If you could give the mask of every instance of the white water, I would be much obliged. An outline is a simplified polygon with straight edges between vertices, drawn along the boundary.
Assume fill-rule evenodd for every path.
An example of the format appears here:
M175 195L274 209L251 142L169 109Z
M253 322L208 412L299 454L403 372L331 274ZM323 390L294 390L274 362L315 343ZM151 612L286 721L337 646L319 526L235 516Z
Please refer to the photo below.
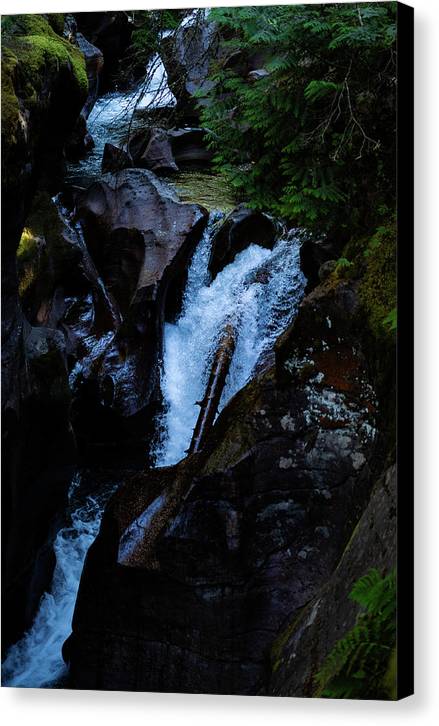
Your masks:
M87 127L94 141L94 146L84 159L68 165L68 172L65 181L73 183L79 181L84 184L89 183L100 176L103 151L107 142L119 147L123 146L127 141L131 132L137 128L137 120L134 114L139 111L176 105L176 100L169 87L166 71L160 56L156 54L150 61L146 70L145 80L132 92L110 92L98 98L87 120Z
M104 505L111 491L107 491L96 496L88 495L71 514L71 524L60 530L55 540L54 547L56 563L50 592L43 595L33 625L20 641L10 648L2 667L2 685L28 688L49 687L65 675L66 669L61 653L62 645L71 632L71 621L81 574L86 553L97 535ZM77 473L73 479L69 493L69 502L73 504L80 484L80 477Z
M208 263L212 234L210 224L191 262L181 315L176 324L166 324L165 329L162 387L166 408L161 424L162 438L156 452L156 466L171 465L183 458L188 448L199 410L195 402L203 398L211 361L226 321L232 320L238 332L236 348L219 408L221 410L234 394L246 384L259 361L271 351L276 338L293 318L304 291L305 280L300 268L299 255L300 243L293 233L278 241L272 251L253 244L237 256L234 261L220 272L213 282L209 283Z

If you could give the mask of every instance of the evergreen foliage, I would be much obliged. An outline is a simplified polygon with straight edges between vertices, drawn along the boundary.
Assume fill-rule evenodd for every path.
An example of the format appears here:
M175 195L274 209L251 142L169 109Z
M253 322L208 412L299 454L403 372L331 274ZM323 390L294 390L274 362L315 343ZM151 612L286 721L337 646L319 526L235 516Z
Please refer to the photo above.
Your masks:
M214 85L201 107L203 125L211 131L209 137L217 168L227 175L238 192L250 199L254 207L267 209L313 231L347 238L357 230L374 229L381 221L383 208L394 206L395 184L395 163L396 3L254 7L213 9L209 17L217 23L223 37L226 57L210 72ZM242 72L243 58L248 67L264 68L267 73L254 76ZM240 61L234 64L233 55L238 53Z
M334 647L327 657L315 679L318 687L317 695L330 698L375 699L395 698L396 607L396 577L395 570L383 578L377 569L373 569L356 582L350 594L350 598L361 606L362 610L355 625Z

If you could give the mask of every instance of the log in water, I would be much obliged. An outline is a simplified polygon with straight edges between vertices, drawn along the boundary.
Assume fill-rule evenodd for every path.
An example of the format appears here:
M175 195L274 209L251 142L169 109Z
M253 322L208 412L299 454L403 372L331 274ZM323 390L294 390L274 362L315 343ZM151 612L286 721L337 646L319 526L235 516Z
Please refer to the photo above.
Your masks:
M236 332L233 324L228 323L225 328L213 360L210 375L203 400L198 402L201 408L193 434L188 453L191 454L199 452L202 448L208 432L213 425L235 348L236 342Z

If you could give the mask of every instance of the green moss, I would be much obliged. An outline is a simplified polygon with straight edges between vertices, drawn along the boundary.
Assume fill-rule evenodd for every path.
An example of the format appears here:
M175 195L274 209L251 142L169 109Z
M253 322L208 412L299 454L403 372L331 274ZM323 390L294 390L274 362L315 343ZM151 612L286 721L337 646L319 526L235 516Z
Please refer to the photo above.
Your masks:
M17 132L20 116L20 110L18 100L15 93L13 80L16 66L18 61L14 53L6 48L2 50L1 77L1 113L2 137L7 144L15 143L17 139Z
M85 60L80 50L58 35L46 18L40 15L15 15L2 17L2 138L7 143L14 143L17 139L18 126L20 122L20 110L16 91L19 87L19 97L27 104L37 100L39 93L42 89L45 75L47 71L58 73L62 67L71 68L78 94L85 99L88 87Z
M364 252L365 266L365 271L361 281L359 293L361 302L364 307L370 330L377 339L393 334L396 326L396 226L393 222L384 227L380 227L370 239Z

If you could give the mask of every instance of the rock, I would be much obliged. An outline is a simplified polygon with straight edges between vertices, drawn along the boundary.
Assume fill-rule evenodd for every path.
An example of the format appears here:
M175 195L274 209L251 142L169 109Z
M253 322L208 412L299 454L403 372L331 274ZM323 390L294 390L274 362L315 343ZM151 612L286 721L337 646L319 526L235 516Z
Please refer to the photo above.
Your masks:
M304 300L295 323L278 344L276 365L259 375L230 401L209 433L203 451L172 467L148 471L127 482L112 499L103 517L101 530L87 557L73 620L73 633L64 647L73 686L79 688L242 694L269 693L268 660L272 645L287 621L291 622L328 582L365 507L380 461L378 456L374 391L369 381L367 364L355 337L358 309L355 289L342 285L338 292L326 288ZM312 350L304 360L307 339Z
M279 232L278 225L269 215L249 209L242 205L230 213L218 231L213 238L209 263L209 270L214 278L227 264L232 262L237 254L253 243L272 249Z
M257 69L251 70L248 74L248 79L252 81L256 81L266 77L270 75L269 71L268 70L264 68L259 68L261 69Z
M93 107L99 93L100 76L102 72L104 64L104 58L100 49L93 45L80 33L76 33L75 40L77 45L85 58L88 81L88 96L85 105L80 113L87 119Z
M343 241L337 241L326 239L319 239L319 240L308 238L303 241L300 252L302 269L308 281L307 288L308 292L319 283L319 271L323 264L329 261L339 258L343 245Z
M199 102L199 95L209 90L212 86L212 81L208 80L209 65L216 58L218 51L218 34L216 25L208 19L206 10L193 11L191 16L186 18L173 35L162 40L161 53L168 77L168 83L177 101L178 108L184 116L197 117L196 105L194 95L196 93Z
M329 260L323 263L319 268L318 273L319 280L322 282L334 272L337 266L337 260Z
M106 410L112 422L112 438L139 443L145 449L145 433L151 429L151 406L156 406L159 399L158 378L164 320L172 317L178 309L187 273L187 263L207 221L207 212L197 205L181 203L173 190L148 170L126 169L115 175L108 174L77 197L77 213L84 226L86 241L106 288L121 310L123 324L85 377L96 387L93 396L86 387L78 415L87 428L97 409Z
M2 43L2 327L3 515L3 581L4 595L3 610L6 626L3 633L3 648L14 641L32 621L38 601L50 579L50 567L42 578L35 579L35 564L39 551L53 534L54 519L62 509L71 477L71 465L75 459L67 406L37 393L38 389L34 373L31 381L25 346L28 325L19 302L16 253L37 184L43 181L52 189L63 158L63 147L74 126L88 93L84 59L77 48L56 34L42 15L15 16Z
M355 582L372 568L377 568L382 574L388 574L395 566L396 538L396 466L387 469L374 488L370 500L336 569L325 586L306 607L295 622L290 622L281 635L272 652L273 671L268 691L269 695L278 696L312 697L316 690L315 676L335 644L340 639L354 626L360 607L348 597Z
M147 128L136 131L130 135L128 142L124 148L124 149L132 159L134 166L139 166L139 161L147 146L151 136L151 128Z
M120 67L120 61L130 44L132 32L134 28L128 13L121 11L110 11L106 12L82 12L74 13L78 29L90 43L97 47L102 52L104 59L104 67L101 76L101 93L113 88L114 80Z
M201 128L185 128L181 129L173 129L167 132L171 142L173 155L178 166L202 166L211 163L213 156L213 152L207 148L205 140L205 130Z
M132 159L126 151L117 147L110 143L105 143L102 161L102 173L104 174L110 172L117 172L125 168L129 168L133 166Z
M167 173L179 170L174 158L171 143L168 134L165 129L159 128L152 128L149 139L145 149L138 159L138 165L149 169L157 173Z
M75 128L68 141L65 148L67 157L72 160L77 160L86 154L94 144L92 138L87 129L87 120L97 98L99 91L100 77L102 72L104 61L102 52L98 48L94 46L80 33L75 32L74 41L77 46L83 55L85 60L88 84L88 95L76 124Z

